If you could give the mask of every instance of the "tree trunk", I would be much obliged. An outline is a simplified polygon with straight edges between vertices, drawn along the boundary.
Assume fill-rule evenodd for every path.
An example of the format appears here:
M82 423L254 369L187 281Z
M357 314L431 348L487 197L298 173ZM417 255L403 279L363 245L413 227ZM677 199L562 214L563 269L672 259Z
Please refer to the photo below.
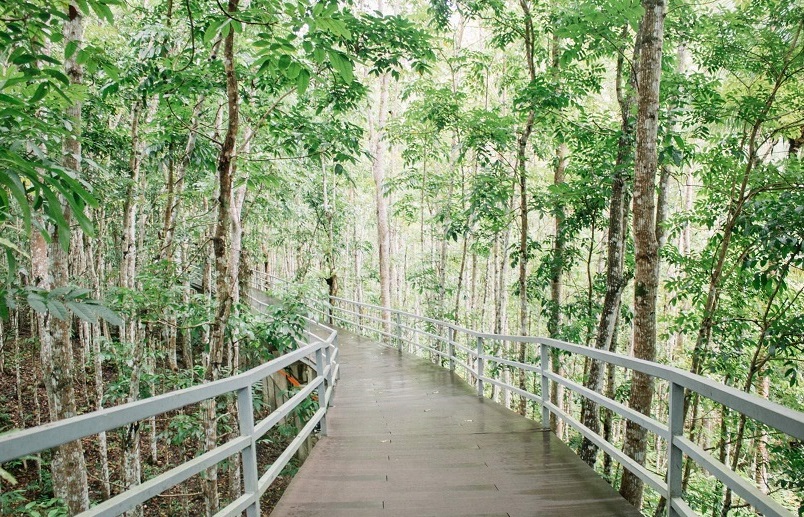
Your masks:
M137 234L137 220L139 205L139 192L142 145L140 141L139 126L142 107L138 99L132 107L131 140L129 163L129 183L127 188L123 219L123 235L120 285L131 292L136 291L136 273L138 245ZM120 330L120 341L132 349L132 366L129 382L128 402L139 400L140 383L144 345L138 334L138 321L136 315L131 313ZM129 488L141 483L140 432L140 422L133 422L127 426L123 441L125 487ZM130 517L142 516L142 510L139 506L125 514Z
M335 234L334 227L335 197L336 179L334 173L332 181L332 193L330 196L330 187L327 180L326 162L322 159L321 165L322 175L323 199L323 208L325 221L327 232L327 243L324 253L324 258L327 277L325 278L328 288L328 299L330 306L328 316L328 324L334 325L333 314L333 307L335 303L334 297L338 295L338 281L335 254Z
M205 371L205 381L210 382L218 379L223 359L223 353L225 345L225 334L232 306L232 283L230 273L230 249L232 226L232 193L233 177L236 166L236 143L239 127L239 97L235 63L234 42L235 30L230 30L224 39L223 64L226 77L227 105L227 128L217 162L218 184L218 207L214 233L212 240L213 244L216 283L215 288L215 313L210 329L209 356ZM207 469L203 490L207 515L217 513L219 506L217 482L217 464ZM205 450L209 451L217 446L217 424L214 397L204 402L204 416ZM228 0L228 13L235 13L238 9L239 0Z
M377 106L377 121L373 131L373 139L372 143L373 153L372 171L375 187L375 205L377 221L377 238L379 266L380 294L380 305L385 308L390 308L391 301L390 282L390 250L389 221L387 201L384 195L385 183L385 143L383 139L383 132L386 124L388 85L388 74L383 74L380 78ZM385 321L385 331L390 333L390 312L385 310L382 317Z
M206 97L201 95L193 110L191 125L184 151L177 165L171 157L167 169L168 175L166 179L167 197L161 234L161 245L158 256L159 261L166 261L172 264L175 262L175 255L174 244L176 228L179 216L187 169L196 144L198 127L202 108ZM166 335L168 367L174 371L178 371L177 348L178 338L177 319L175 311L171 307L167 313L168 326L165 330ZM191 367L185 359L185 368Z
M615 338L615 331L620 309L623 291L627 283L624 272L625 243L628 229L629 197L626 182L626 169L632 160L633 124L631 113L636 70L632 70L629 88L623 93L624 57L620 54L617 61L616 78L616 87L621 117L621 129L618 144L618 150L612 180L612 187L609 210L606 282L606 290L594 348L610 351ZM584 425L597 434L601 431L597 404L589 399L584 398L581 405L582 421ZM591 359L588 376L584 386L599 393L603 386L603 364L599 361ZM598 447L584 436L579 453L580 457L593 468L596 462ZM635 41L634 68L638 65L639 39ZM623 28L623 37L627 36L628 26Z
M655 359L656 335L656 309L659 271L658 244L656 232L656 201L655 197L656 175L658 163L657 140L659 101L665 8L664 0L643 0L645 13L643 18L638 79L638 104L636 132L635 175L633 206L633 225L636 260L634 314L634 357L651 361ZM653 377L634 371L632 378L631 392L629 402L630 407L646 415L650 414L653 395ZM626 454L640 464L645 463L647 430L629 420L626 427L626 438L623 449ZM641 507L644 483L630 471L624 470L620 494L637 508Z
M49 404L51 422L77 415L74 386L75 382L73 351L71 339L71 319L59 320L49 313L37 315L41 360ZM79 440L61 446L57 449L53 462L53 482L56 496L63 498L71 515L89 509L88 485L82 445ZM37 287L47 290L68 285L70 280L69 271L69 227L66 238L57 228L53 230L49 246L39 231L34 231L31 240L32 276ZM82 152L79 138L81 125L81 103L77 102L67 108L67 114L72 123L72 132L64 139L62 164L69 170L80 172ZM63 30L65 44L74 42L80 45L83 38L83 18L76 4L70 3ZM74 56L65 60L65 70L72 84L81 84L83 71ZM73 215L67 203L63 201L62 206L65 219L69 225Z
M240 266L243 258L242 249L243 225L243 210L247 192L247 181L234 191L232 200L231 221L231 240L229 266L230 282L232 293L232 300L233 312L238 315L241 291L241 270ZM241 469L240 454L235 454L230 460L228 465L230 498L235 499L241 495ZM239 373L240 361L240 337L236 327L232 329L229 345L229 368L230 376ZM231 418L231 434L239 434L238 410L235 397L231 394L227 397L227 411ZM253 129L248 127L245 131L244 142L242 152L247 155L250 149L250 142L253 135Z
M566 240L564 229L565 214L562 201L556 201L554 208L554 234L552 256L550 267L550 300L547 326L549 338L560 339L562 293L563 289L562 282L563 271L565 266L565 254ZM565 183L565 176L568 158L566 144L560 142L555 151L556 160L553 183L556 186ZM554 80L558 80L559 72L558 37L554 27L551 45L551 73ZM550 402L558 407L562 406L564 387L554 381L551 385ZM560 437L563 433L563 421L551 413L551 429ZM551 361L554 372L561 375L561 356L557 350L553 350Z
M529 109L526 116L526 120L517 140L517 150L515 172L518 178L520 198L520 208L519 275L518 284L520 305L519 310L519 333L524 336L528 334L528 301L527 284L528 238L527 169L526 165L527 161L526 155L528 142L532 132L535 119L535 113L533 109ZM530 80L534 80L536 74L534 52L534 28L528 0L520 0L519 3L524 15L524 43L527 66ZM524 362L526 354L526 344L520 343L518 356L519 362ZM526 408L526 399L521 398L518 410L520 414L524 415ZM520 378L520 389L526 389L524 373Z

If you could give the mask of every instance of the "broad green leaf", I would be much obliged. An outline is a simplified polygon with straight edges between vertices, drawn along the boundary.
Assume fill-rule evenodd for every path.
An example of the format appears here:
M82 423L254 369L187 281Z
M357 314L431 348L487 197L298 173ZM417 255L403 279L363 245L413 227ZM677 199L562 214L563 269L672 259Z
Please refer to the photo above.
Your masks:
M5 185L8 189L14 198L22 212L23 220L27 226L30 224L30 207L25 188L22 184L17 174L9 170L4 171L0 171L0 184Z
M209 44L216 36L220 28L228 19L221 17L223 18L214 19L207 28L203 36L203 40L204 44Z
M299 72L297 79L297 92L299 96L304 95L309 85L310 81L310 74L307 69L303 68Z
M98 17L106 21L110 24L114 22L114 18L111 9L102 1L93 1L92 6Z
M335 50L329 50L327 53L332 66L339 74L345 82L350 83L354 81L353 66L350 60L346 58L343 54Z
M29 293L26 299L28 304L32 309L38 313L43 314L48 312L48 309L44 302L44 299L39 295L35 293Z
M66 306L60 301L51 299L47 299L46 303L49 313L53 316L60 320L65 321L69 319L70 314Z
M97 315L104 320L110 324L116 326L121 326L125 323L120 316L107 307L101 304L98 304L93 307Z
M70 40L65 47L64 54L65 59L71 59L75 53L78 49L78 42L74 40Z
M74 315L82 320L92 324L96 324L98 320L97 312L93 309L92 305L82 303L74 301L67 301L66 305L72 312Z
M50 297L61 297L66 295L72 291L72 286L60 286L50 291L48 295Z
M31 104L35 104L42 100L46 95L48 91L50 83L46 82L40 83L35 92L29 101Z

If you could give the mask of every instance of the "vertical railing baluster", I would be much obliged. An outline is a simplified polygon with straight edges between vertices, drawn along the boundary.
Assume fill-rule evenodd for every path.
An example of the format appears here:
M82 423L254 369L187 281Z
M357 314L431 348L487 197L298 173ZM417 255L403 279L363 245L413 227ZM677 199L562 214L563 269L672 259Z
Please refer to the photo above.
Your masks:
M482 379L484 372L484 342L482 337L478 336L477 339L477 392L478 396L483 397L484 395L484 383Z
M683 435L684 421L683 407L684 403L684 388L671 381L669 388L669 408L668 425L669 429L668 446L668 463L667 472L668 494L667 505L669 517L676 517L680 515L673 506L673 500L682 496L682 474L683 454L676 444L675 437Z
M397 344L398 351L401 352L402 350L402 336L401 319L401 315L398 311L395 314L395 332Z
M238 417L241 436L252 437L252 443L241 451L244 490L245 494L254 494L254 500L246 509L246 513L247 517L259 517L260 513L259 500L257 496L258 488L258 469L256 455L256 444L253 439L254 427L253 405L251 387L250 385L237 391L237 397Z
M325 358L325 366L329 366L329 371L326 376L325 379L326 388L333 385L333 375L332 352L332 345L327 345L324 350ZM328 407L328 404L329 401L326 401Z
M449 334L448 332L449 340L448 347L449 359L449 363L450 371L455 371L455 346L454 344L456 331L453 327L449 327Z
M545 430L550 428L550 412L546 403L549 401L549 380L546 374L549 370L550 355L547 344L540 343L541 381L541 404L542 426Z
M334 346L336 362L332 364L334 369L336 363L340 361L339 344L339 335L336 333L333 338L333 346ZM334 376L333 381L336 382L340 379L340 371L338 370L336 375Z
M317 377L322 377L323 379L319 385L317 390L319 403L319 407L324 409L325 412L320 421L320 432L321 436L327 436L326 409L327 411L326 399L326 394L327 382L326 384L324 357L323 348L326 343L321 343L322 347L317 349L315 353L316 361L316 369Z

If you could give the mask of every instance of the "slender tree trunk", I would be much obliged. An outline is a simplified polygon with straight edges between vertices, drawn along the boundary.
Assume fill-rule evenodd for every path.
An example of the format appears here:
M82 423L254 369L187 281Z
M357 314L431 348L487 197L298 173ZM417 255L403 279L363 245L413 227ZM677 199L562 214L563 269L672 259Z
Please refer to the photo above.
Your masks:
M656 335L656 309L659 271L658 242L656 232L656 201L655 197L656 175L658 165L657 140L659 101L665 8L664 0L643 0L645 12L643 20L638 77L638 101L637 105L635 175L633 210L634 218L633 222L636 259L634 315L634 357L651 361L655 359ZM650 415L653 396L653 377L637 372L633 372L629 404L632 409ZM623 449L626 454L642 466L645 462L647 430L629 420L626 427L626 438ZM620 491L621 495L637 508L641 507L644 486L642 481L627 469L623 474Z
M71 319L59 320L49 313L37 315L41 359L48 398L51 422L77 415L75 393L75 369L71 333ZM89 509L88 485L82 445L79 440L58 447L53 463L53 480L56 496L63 498L71 515ZM66 239L58 230L53 230L49 246L39 231L34 231L31 240L32 276L37 287L47 290L68 285L70 280L68 248L70 244L69 232ZM81 103L77 102L66 109L72 124L72 132L64 139L62 164L68 169L77 172L81 170L82 149L79 137L81 126ZM81 45L83 38L83 18L76 4L70 2L63 28L65 45L72 42ZM83 73L74 56L65 60L65 71L72 84L81 84ZM70 224L72 214L67 202L62 202L64 219Z
M464 235L462 246L460 268L459 266L458 281L456 291L453 318L456 323L460 323L460 317L459 317L461 297L464 284L464 280L467 256L467 248L469 239L469 235Z
M632 160L633 132L633 123L631 113L635 83L635 69L631 73L630 87L624 93L623 86L624 59L621 53L617 62L616 87L621 117L621 127L616 160L612 180L612 187L609 210L606 282L606 290L594 348L610 351L615 338L616 324L618 320L623 291L627 283L624 273L625 244L628 228L629 198L626 180L627 175L626 170ZM581 411L583 424L596 433L600 433L600 423L597 404L584 397ZM601 392L603 385L603 366L600 361L592 360L585 386L597 392ZM586 463L593 467L596 463L598 447L584 436L579 454ZM634 55L634 67L638 63L639 41L637 38ZM627 25L623 30L623 38L629 33Z
M331 190L327 180L327 173L326 164L322 158L321 168L322 172L323 202L324 217L327 233L327 242L324 254L324 258L327 277L325 278L328 288L328 296L330 307L328 318L328 324L334 325L333 314L334 299L338 294L338 280L335 255L335 237L334 224L335 202L334 196L336 186L334 173L333 176Z
M93 361L94 385L94 408L100 411L103 407L104 389L102 352L100 347L101 337L101 329L99 325L87 325L88 339ZM83 241L87 254L87 271L90 279L93 296L99 297L101 284L97 268L96 251L95 240L83 235ZM110 471L108 458L107 436L105 431L98 434L98 446L101 459L101 477L105 499L109 499L111 495Z
M136 277L138 245L137 233L138 225L140 174L142 150L139 127L142 108L141 102L137 99L132 107L131 144L129 162L129 183L127 188L123 219L123 235L120 285L131 292L136 291ZM138 320L135 314L131 314L120 329L120 340L132 350L132 366L129 382L128 402L139 400L140 382L143 360L144 344L138 335ZM140 421L127 425L123 441L125 487L129 488L141 483L140 432ZM142 510L139 506L125 514L130 517L142 516Z
M174 168L169 168L170 173L167 181L168 195L163 222L162 237L162 243L160 253L160 259L167 260L173 260L174 250L175 231L179 217L186 176L192 155L196 146L198 129L202 110L207 96L201 94L193 110L191 125L184 151L178 164Z
M605 441L612 443L613 433L614 429L613 422L613 411L606 408L601 408L601 418L603 430L603 437ZM614 400L615 394L615 366L609 362L606 366L606 381L605 396L611 400ZM609 454L604 452L603 459L603 476L612 484L612 467L613 463L612 458ZM613 336L610 347L610 352L617 352L617 331L619 324L619 316L614 322Z
M176 228L178 223L187 169L196 146L198 126L206 95L201 95L194 107L190 129L184 151L177 165L172 158L168 166L168 176L166 180L167 198L161 234L162 240L159 252L158 259L174 264L176 255L174 245ZM166 335L168 364L173 371L178 370L177 347L179 336L176 313L170 308L167 315L168 326L165 330ZM190 368L185 356L184 367Z
M223 353L225 346L225 334L232 306L232 283L230 273L230 253L232 218L232 199L233 177L236 166L236 143L239 127L239 97L235 63L234 42L235 30L230 30L224 39L223 64L226 77L227 105L227 128L217 162L218 188L217 218L212 240L215 266L215 314L210 328L209 351L208 363L205 370L205 381L210 382L218 379L223 361ZM218 511L219 503L217 476L217 464L206 470L203 490L207 515L212 515ZM217 422L214 398L203 402L204 414L203 423L205 438L205 450L209 451L217 446ZM239 0L229 0L227 11L234 14L238 9Z
M384 194L385 184L385 162L386 154L385 143L383 139L383 132L385 128L387 115L388 75L384 73L380 78L377 106L377 121L374 130L372 145L373 153L372 171L375 187L375 204L377 223L377 239L379 259L380 294L380 304L385 308L390 308L391 301L390 282L390 248L389 221L387 201ZM385 331L390 333L390 314L387 310L382 312L385 322Z
M231 240L229 266L230 282L232 293L232 311L238 315L241 291L241 265L243 258L242 244L243 230L243 210L247 193L247 180L233 192L231 219ZM241 468L240 455L235 454L230 460L228 466L230 499L235 499L241 495ZM229 346L229 372L233 375L239 372L240 364L240 336L236 328L232 328ZM230 394L227 400L227 411L231 418L232 434L239 434L238 410L235 397ZM244 132L244 143L242 149L243 154L248 155L254 132L253 128L248 127Z
M516 170L519 185L520 203L519 213L520 223L519 257L519 277L518 284L520 305L519 310L519 333L524 336L528 334L528 303L527 280L527 266L529 253L528 246L528 216L529 212L527 190L527 145L532 132L535 119L535 113L533 109L529 109L526 116L526 120L517 141ZM535 39L533 21L530 10L530 4L528 0L520 0L519 3L524 15L524 44L529 77L532 82L536 75L534 49ZM524 362L526 354L526 344L520 343L518 356L519 362ZM518 410L520 414L525 414L526 406L526 399L521 398ZM524 372L520 377L520 388L526 390Z
M554 212L554 234L552 254L550 269L550 300L547 326L549 338L560 339L561 335L563 287L562 280L565 263L565 254L566 240L564 228L565 215L562 201L557 201L553 208ZM565 176L568 159L567 155L568 151L566 144L562 142L557 147L555 152L556 162L554 172L553 185L559 185L565 183ZM559 72L558 36L554 27L551 45L551 73L557 81ZM551 386L550 400L555 406L562 407L564 386L554 382ZM551 429L559 436L563 436L563 421L551 413ZM553 350L551 362L554 372L561 375L561 356L557 350Z
M761 492L767 495L770 489L768 474L768 467L770 460L770 456L768 447L770 442L768 431L765 426L760 426L759 436L756 445L756 457L755 480ZM770 375L763 375L760 384L760 388L759 395L768 400L770 396Z

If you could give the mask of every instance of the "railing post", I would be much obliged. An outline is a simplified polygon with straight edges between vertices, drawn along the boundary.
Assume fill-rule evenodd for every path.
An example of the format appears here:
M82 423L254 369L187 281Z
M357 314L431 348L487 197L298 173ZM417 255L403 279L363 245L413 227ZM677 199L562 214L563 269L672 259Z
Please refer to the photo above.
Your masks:
M259 500L257 496L258 488L258 469L256 455L256 445L252 439L252 443L241 451L242 460L243 482L245 494L254 494L254 500L246 509L246 513L247 517L259 517L260 513ZM252 397L251 386L238 390L237 395L238 417L241 436L250 437L254 434L253 404Z
M402 350L402 342L401 315L398 311L395 314L395 332L397 343L397 347L399 352L403 351Z
M449 340L448 344L449 362L450 371L455 371L455 347L454 342L456 333L454 327L449 327L449 333L448 331Z
M326 387L333 386L333 375L332 352L332 348L334 345L334 339L332 345L327 345L324 351L325 356L324 358L325 362L325 366L329 366L329 372L326 376ZM328 407L328 400L327 405Z
M325 368L323 347L324 343L322 343L322 347L317 349L315 353L316 361L316 369L317 377L323 377L322 381L319 385L317 391L320 408L324 408L324 415L321 420L320 423L321 436L326 436L327 434L326 414L327 410L326 391L327 387L326 377L324 376Z
M339 335L336 333L333 339L333 344L335 352L335 357L340 361L339 344ZM340 371L338 370L336 375L333 378L333 384L339 380L340 376ZM334 370L335 365L333 362L332 366Z
M540 343L541 380L541 404L542 426L545 430L550 428L550 412L547 403L549 400L549 380L546 373L550 368L550 356L548 347L545 343Z
M478 336L477 340L477 392L478 396L483 397L484 395L484 383L482 379L484 375L484 342L482 337Z
M676 446L675 437L683 435L684 419L683 411L684 399L684 388L675 383L671 382L669 388L669 415L668 419L669 435L667 452L668 456L667 478L668 490L667 508L669 517L676 517L680 515L673 506L673 499L682 497L682 474L683 456L682 451Z

